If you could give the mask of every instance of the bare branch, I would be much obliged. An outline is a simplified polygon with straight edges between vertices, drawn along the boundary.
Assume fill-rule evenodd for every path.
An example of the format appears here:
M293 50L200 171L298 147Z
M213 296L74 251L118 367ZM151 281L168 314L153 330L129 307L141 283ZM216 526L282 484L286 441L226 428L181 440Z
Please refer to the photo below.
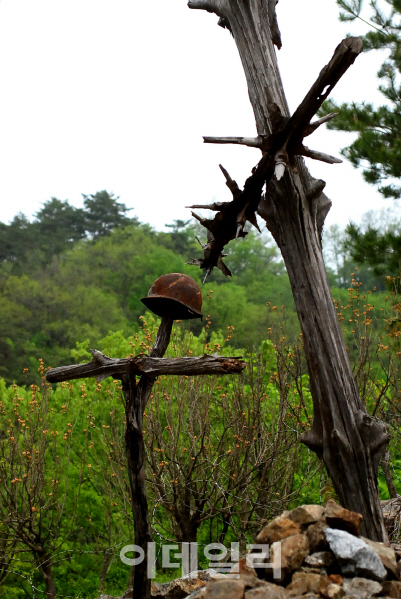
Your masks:
M311 150L305 146L302 146L301 155L330 164L338 164L344 162L340 159L332 156L318 151Z
M343 40L336 49L330 62L323 68L314 84L286 125L286 129L292 136L295 142L297 136L302 137L304 129L309 125L311 120L343 75L354 62L357 57L363 50L363 43L361 38L354 37L350 37Z
M329 113L323 117L309 124L305 129L303 133L304 137L308 136L313 133L316 129L326 122L336 117L339 113Z
M215 211L218 211L224 209L224 205L228 205L230 203L228 202L213 202L215 203L204 205L198 205L186 206L186 208L195 209L207 209Z
M205 284L206 281L211 272L213 267L211 266L209 266L206 272L205 276L203 280L203 284Z
M242 194L241 190L235 180L232 179L229 174L227 170L220 164L219 167L221 170L226 179L226 184L232 193L234 197L235 198L240 197L238 196Z
M204 224L205 221L206 220L194 212L192 211L191 213L193 217L197 220L202 224Z
M204 143L223 144L230 144L243 145L260 149L262 149L263 141L261 137L255 137L257 138L249 137L217 137L203 136Z
M233 181L227 170L220 164L219 163L219 167L221 170L226 179L227 184L230 183L234 182Z
M254 213L249 213L247 216L249 222L257 229L260 234L261 232L261 231L256 218L256 214Z
M222 254L218 257L216 266L218 267L225 276L232 276L232 274L230 270L224 263L222 259L222 257L226 256L228 254Z

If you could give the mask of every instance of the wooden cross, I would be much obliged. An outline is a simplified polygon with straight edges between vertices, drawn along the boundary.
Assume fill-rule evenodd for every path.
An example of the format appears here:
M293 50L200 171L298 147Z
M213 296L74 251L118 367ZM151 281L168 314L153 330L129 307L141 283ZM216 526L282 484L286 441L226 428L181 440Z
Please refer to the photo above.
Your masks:
M99 382L110 376L121 381L125 400L126 427L125 444L135 535L135 543L145 551L145 559L135 567L134 588L133 598L151 599L151 581L147 578L148 564L147 546L152 539L145 480L145 447L143 435L143 420L144 412L157 376L164 375L205 375L240 374L245 367L245 363L238 358L232 357L221 357L216 354L194 357L172 358L163 358L169 344L174 319L171 315L163 315L154 345L148 357L142 355L133 358L117 359L108 357L96 350L91 350L93 358L91 362L83 364L57 367L47 371L46 378L49 383L54 383L94 376Z

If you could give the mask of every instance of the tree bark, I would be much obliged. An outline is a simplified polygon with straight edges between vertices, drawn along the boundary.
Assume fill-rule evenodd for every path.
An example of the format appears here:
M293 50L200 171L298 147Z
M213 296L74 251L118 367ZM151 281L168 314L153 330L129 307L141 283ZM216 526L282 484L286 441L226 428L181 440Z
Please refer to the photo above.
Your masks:
M298 150L295 157L287 163L287 167L276 169L276 176L269 174L265 198L260 204L258 210L278 244L287 268L303 335L314 407L314 422L311 430L303 436L302 442L322 457L342 504L347 508L363 514L362 535L381 542L387 538L380 505L377 478L379 461L389 439L384 426L368 416L353 379L344 342L335 311L322 255L321 236L323 223L331 204L322 191L325 182L315 181L308 172ZM215 12L220 18L220 24L228 28L233 36L239 52L247 80L250 100L255 114L258 136L265 139L277 132L277 106L286 127L291 120L293 128L306 116L311 117L359 52L357 42L345 40L339 47L340 53L355 50L355 57L345 68L339 64L336 75L324 91L318 94L315 85L291 119L277 64L274 42L279 48L279 34L276 19L272 17L272 0L190 0L189 7ZM318 81L327 74L323 69ZM332 64L336 68L335 53ZM266 162L270 158L266 148Z
M135 534L135 544L139 546L144 550L145 556L144 560L135 567L133 590L133 599L151 599L151 580L147 578L148 560L147 544L152 542L152 534L148 508L145 478L145 447L143 435L143 416L156 376L143 375L137 383L136 378L136 372L134 368L132 372L124 375L122 379L122 383L125 400L126 424L125 443L131 495ZM163 356L168 346L173 323L173 318L164 316L153 347L150 353L150 357L159 358Z

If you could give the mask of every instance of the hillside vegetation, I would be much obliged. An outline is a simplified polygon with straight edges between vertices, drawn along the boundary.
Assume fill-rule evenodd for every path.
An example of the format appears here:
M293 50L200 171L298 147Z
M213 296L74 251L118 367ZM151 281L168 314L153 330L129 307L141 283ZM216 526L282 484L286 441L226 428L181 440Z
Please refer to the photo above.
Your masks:
M47 203L32 223L20 215L9 225L3 225L0 240L0 353L0 597L11 599L39 596L52 584L59 596L95 598L103 592L118 596L128 586L134 572L119 559L120 548L132 543L133 528L124 444L125 418L120 382L109 378L101 383L91 379L51 386L44 381L47 367L91 360L89 349L94 347L112 357L126 357L150 351L159 322L140 302L155 279L166 272L185 272L200 282L202 271L185 264L198 253L195 225L176 220L164 233L127 217L127 209L105 191L86 198L84 211L54 199ZM203 288L205 320L175 324L167 356L182 356L216 352L244 357L247 369L238 377L159 377L145 413L146 474L153 535L157 551L157 580L171 580L179 571L162 569L160 558L163 543L198 540L200 567L208 567L201 553L206 543L239 541L243 549L266 520L299 503L322 503L335 492L319 459L300 444L300 435L311 426L313 411L302 342L287 276L274 246L266 239L252 233L228 249L227 261L234 275L232 280L215 273ZM392 439L388 459L381 464L379 480L382 499L401 489L400 404L401 308L398 278L394 276L381 279L365 265L354 265L347 253L344 234L336 228L327 231L326 251L330 267L333 298L358 387L369 413L388 423Z

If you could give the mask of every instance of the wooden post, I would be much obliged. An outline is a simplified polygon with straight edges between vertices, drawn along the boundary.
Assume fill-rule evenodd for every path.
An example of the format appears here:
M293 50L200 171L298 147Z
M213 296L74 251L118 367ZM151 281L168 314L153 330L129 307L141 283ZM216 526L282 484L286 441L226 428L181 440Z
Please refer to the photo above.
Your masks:
M163 316L155 342L149 356L141 355L135 358L116 359L108 357L96 350L91 350L93 357L92 361L86 364L56 367L47 371L46 378L48 382L53 383L82 378L93 377L102 380L109 376L122 380L122 384L125 402L126 427L125 436L125 447L131 496L131 504L134 522L135 544L144 549L145 559L135 567L133 593L134 599L151 599L151 581L148 577L148 543L153 541L148 508L145 475L145 447L143 435L143 417L156 377L163 374L187 375L238 374L245 368L245 363L238 358L205 355L197 357L173 358L163 358L169 344L173 322L172 316Z
M132 511L135 525L135 544L145 550L145 559L135 567L133 598L150 598L150 580L147 576L148 566L148 559L147 544L153 541L148 507L145 476L145 447L143 435L143 416L156 377L151 375L143 375L137 385L135 371L133 370L123 376L122 383L125 400L126 425L125 440L125 445L130 486ZM169 343L173 323L173 319L168 316L163 316L156 340L150 353L150 357L163 357Z
M246 182L243 190L234 194L233 201L217 207L218 212L214 219L200 221L208 230L208 242L203 246L204 258L192 261L209 272L215 265L226 274L231 274L222 260L223 247L232 239L245 235L242 228L247 220L254 224L256 210L266 222L280 249L286 265L303 334L314 407L314 422L311 429L301 440L323 459L341 502L345 507L363 515L362 534L375 541L387 540L379 498L377 479L379 461L389 440L385 426L368 415L354 382L344 342L335 311L323 259L321 241L322 228L331 203L323 192L325 182L311 177L301 157L306 156L333 164L339 160L304 146L302 140L332 115L311 123L311 119L339 80L363 49L360 38L346 38L337 48L330 63L325 67L297 110L290 116L278 67L274 46L282 47L275 11L276 0L189 0L189 8L206 10L219 16L219 24L231 32L240 55L247 81L250 100L255 114L258 138L205 138L208 143L239 143L261 148L263 155L258 166ZM228 187L232 188L233 179L226 177Z

